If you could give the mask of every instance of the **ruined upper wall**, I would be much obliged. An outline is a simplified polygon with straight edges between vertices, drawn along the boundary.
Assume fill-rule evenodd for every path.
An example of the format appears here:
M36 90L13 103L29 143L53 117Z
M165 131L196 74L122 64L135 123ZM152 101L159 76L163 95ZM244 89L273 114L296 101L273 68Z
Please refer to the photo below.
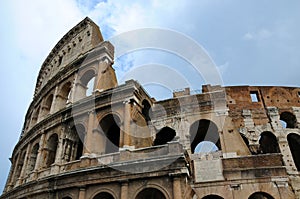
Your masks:
M59 42L55 46L47 57L42 65L41 69L38 76L34 96L36 96L49 80L54 77L57 73L70 63L79 58L94 48L104 40L102 36L99 28L92 20L87 17L70 30L67 34L65 34Z

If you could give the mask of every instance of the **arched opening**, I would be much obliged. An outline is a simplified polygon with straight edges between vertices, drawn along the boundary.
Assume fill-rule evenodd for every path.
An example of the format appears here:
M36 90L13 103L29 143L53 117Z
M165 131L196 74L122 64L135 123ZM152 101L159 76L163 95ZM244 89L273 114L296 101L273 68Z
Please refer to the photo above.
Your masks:
M220 139L218 129L216 125L216 124L209 120L203 119L193 123L190 128L190 134L191 150L193 154L197 145L204 141L208 141L214 144L218 149L219 150L221 150ZM206 143L202 143L202 145L204 144Z
M205 153L214 152L219 150L217 146L212 142L208 141L200 141L202 142L198 143L194 150L194 153Z
M300 171L300 137L299 135L294 133L290 133L287 137L288 142L290 150L291 151L294 162L298 171Z
M43 116L44 116L50 113L51 108L53 100L53 94L52 94L47 97L42 110L43 110Z
M47 142L47 157L46 166L47 168L51 166L55 161L56 154L57 150L58 142L58 135L56 134L52 134L49 138Z
M117 116L113 114L110 114L106 116L100 121L100 128L106 137L107 138L106 141L105 153L112 153L117 152L119 151L120 137L120 127L119 129L120 123L120 118Z
M259 153L265 154L270 153L278 153L280 152L279 147L276 136L271 132L267 131L261 133L259 141Z
M85 127L81 124L74 125L76 126L71 127L71 130L66 132L66 135L63 141L64 150L63 153L63 159L67 162L75 160L79 160L83 153L83 145L86 133Z
M272 196L264 192L255 192L257 193L253 193L248 199L274 199Z
M61 89L57 97L57 109L59 110L65 107L67 103L68 103L70 99L71 87L71 82L68 82L64 84Z
M280 115L280 120L282 124L283 128L297 128L297 121L295 115L291 114L293 113L287 112L282 112Z
M24 150L21 154L18 161L17 162L15 173L14 180L15 181L19 178L24 164L26 152L26 150Z
M155 139L153 144L154 146L166 144L166 143L171 141L175 138L176 134L176 131L173 129L169 127L163 127L156 135L156 139Z
M150 121L151 121L150 113L151 109L151 105L150 104L147 100L143 100L142 105L143 105L142 112L143 116L144 116L147 123Z
M32 126L36 124L37 123L40 111L40 106L38 106L34 111L32 115L31 123L29 124Z
M88 71L84 73L80 79L80 82L82 87L81 91L84 97L85 96L90 96L92 93L94 89L95 74L94 70L88 70Z
M136 199L166 199L166 198L163 193L159 190L154 188L147 188L138 193L138 196L137 194Z
M39 145L37 142L32 148L29 161L28 168L29 171L33 171L35 168L35 166L38 154L39 146Z
M110 193L106 192L102 192L93 197L93 199L114 199L114 198Z
M85 138L86 134L86 130L84 126L81 124L77 124L77 125L73 127L76 129L73 129L75 134L76 134L75 145L75 160L79 160L83 153L83 149L84 145L83 145Z
M217 195L208 195L202 198L203 199L224 199L224 198Z

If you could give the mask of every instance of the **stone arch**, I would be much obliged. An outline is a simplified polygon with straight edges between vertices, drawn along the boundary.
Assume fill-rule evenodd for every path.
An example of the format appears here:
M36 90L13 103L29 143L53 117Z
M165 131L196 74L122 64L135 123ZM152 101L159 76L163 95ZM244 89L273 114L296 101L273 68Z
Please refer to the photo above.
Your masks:
M73 199L71 197L67 196L65 197L61 198L63 199Z
M147 123L150 121L151 121L151 106L149 102L147 101L149 100L144 99L142 102L142 113Z
M68 161L79 160L83 153L84 143L83 145L86 134L86 130L84 125L80 124L75 124L77 125L72 126L70 132L66 134L66 137L64 141L64 147L65 145L64 154L64 160L68 162Z
M46 166L47 168L51 166L55 161L57 151L58 143L58 135L55 133L54 133L48 138L46 147L47 151L46 156Z
M154 146L166 144L166 143L171 141L175 138L176 134L176 131L173 129L167 126L168 127L163 127L156 135L156 139L155 139L153 144Z
M102 190L99 192L98 192L95 194L94 195L92 198L93 199L115 199L117 198L111 190L105 189L103 190Z
M273 87L270 91L271 95L270 99L272 99L275 103L278 102L282 103L283 102L287 102L282 100L284 99L284 100L288 99L292 99L292 96L291 95L286 89L278 87Z
M292 154L293 159L296 167L299 172L300 170L300 135L299 135L295 133L292 133L288 134L287 138L290 150Z
M105 149L105 153L112 153L117 152L119 151L120 143L120 127L121 121L119 117L115 114L111 114L108 114L101 119L99 123L100 129L100 130L106 137Z
M30 172L34 170L35 168L36 163L39 150L39 143L37 143L32 147L29 159L28 170Z
M190 132L190 136L191 150L193 154L197 145L204 141L213 143L214 144L218 147L218 150L221 150L220 138L217 125L213 122L209 120L205 119L201 119L193 123L190 127L189 134Z
M223 197L216 195L213 194L205 196L201 199L225 199Z
M90 69L86 71L79 77L79 84L77 88L76 94L81 97L80 98L80 99L82 98L90 95L94 89L94 83L96 75L96 72L92 69Z
M282 123L284 128L297 128L297 121L295 115L289 112L285 111L286 112L282 112L280 115L280 119Z
M280 152L279 147L276 136L271 132L269 131L265 131L261 133L259 141L259 153L265 154L270 153L278 153Z
M64 83L60 89L58 95L56 97L56 102L57 110L59 110L65 107L66 105L70 100L70 96L72 85L70 81L69 81L65 83Z
M270 195L270 194L263 192L256 192L252 194L251 194L248 199L273 199L275 198Z
M52 103L54 98L53 94L49 94L51 95L48 95L44 102L42 109L43 115L44 116L45 116L50 113L51 107L52 107Z
M167 198L164 194L163 192L156 188L150 187L149 188L145 188L139 192L138 193L135 198L136 199L146 199L144 198L151 199L167 199Z
M22 169L23 168L26 154L26 150L23 150L18 159L17 162L14 178L14 182L20 177Z
M38 120L40 111L40 106L38 106L33 112L31 121L30 125L32 126L36 124Z

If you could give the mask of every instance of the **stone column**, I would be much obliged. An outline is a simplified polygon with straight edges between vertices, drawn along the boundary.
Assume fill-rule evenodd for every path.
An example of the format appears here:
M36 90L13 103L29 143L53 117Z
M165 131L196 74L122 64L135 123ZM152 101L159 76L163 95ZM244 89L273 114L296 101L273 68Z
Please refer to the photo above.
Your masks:
M97 118L95 114L95 111L91 111L90 110L89 115L87 130L85 141L84 154L87 155L92 153L96 154L100 154L103 153L104 149L103 143L104 139L101 131L98 130L100 129L95 128L97 124Z
M14 166L13 171L8 187L9 190L13 188L16 182L15 183L16 177L16 171L18 167L19 162L21 157L21 153L19 153L17 158L16 159L16 160L13 165Z
M169 175L173 177L173 199L182 199L181 184L180 178L180 174L171 174Z
M78 199L85 199L86 188L82 187L81 187L79 191L79 194Z
M130 147L131 143L130 130L131 112L130 109L131 109L131 105L129 101L125 101L124 104L125 104L124 107L124 116L123 129L124 127L123 132L123 146L124 148L129 147Z
M50 114L54 113L57 109L56 107L57 105L57 100L58 90L58 86L56 86L55 89L53 96L53 98L49 112Z
M41 136L39 143L39 148L36 162L34 170L35 171L39 170L42 165L41 165L43 161L43 155L42 155L44 147L45 141L45 134L44 132Z
M23 181L25 174L28 162L30 149L31 144L28 144L26 151L26 152L23 165L21 171L20 176L16 184L19 185L23 183Z
M75 73L74 78L72 82L71 91L70 89L71 94L70 97L69 102L72 103L75 101L76 89L76 81L78 77L78 73Z
M128 197L128 181L122 181L121 184L121 195L120 199L127 199Z
M58 145L56 151L55 161L53 166L51 168L51 174L55 174L59 173L61 162L62 164L62 157L63 147L64 131L64 126L61 130L60 135L58 139Z

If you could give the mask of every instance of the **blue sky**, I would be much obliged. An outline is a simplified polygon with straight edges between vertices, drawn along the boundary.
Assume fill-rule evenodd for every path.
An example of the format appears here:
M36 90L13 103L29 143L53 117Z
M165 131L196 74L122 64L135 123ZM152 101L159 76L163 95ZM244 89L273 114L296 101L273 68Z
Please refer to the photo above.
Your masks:
M43 61L59 39L70 29L87 15L100 26L104 38L108 40L112 37L121 33L139 28L162 28L179 32L192 39L204 48L211 58L219 71L224 85L270 85L299 86L300 64L300 1L296 0L283 1L279 0L228 0L224 1L216 0L151 0L147 1L137 0L118 1L120 0L93 1L75 0L26 0L0 1L0 43L1 94L1 132L2 138L0 142L0 190L2 190L10 167L9 158L20 134L27 108L32 99L35 84L39 69ZM172 54L155 50L144 50L135 52L120 58L115 66L118 77L122 79L122 75L132 67L153 63L169 66L181 71L188 78L193 89L200 89L201 84L211 82L205 82L196 76L192 76L188 63Z

